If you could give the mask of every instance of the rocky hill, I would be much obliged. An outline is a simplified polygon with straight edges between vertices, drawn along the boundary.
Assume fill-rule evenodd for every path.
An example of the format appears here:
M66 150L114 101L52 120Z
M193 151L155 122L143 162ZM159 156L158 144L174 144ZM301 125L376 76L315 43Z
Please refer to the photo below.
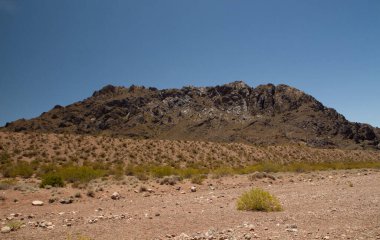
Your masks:
M42 132L115 135L136 138L180 140L193 140L223 142L240 142L267 145L289 143L303 143L313 147L363 149L379 149L380 129L365 124L349 122L340 114L333 109L328 108L311 96L297 89L284 85L267 84L253 88L240 81L219 86L211 87L194 87L190 86L179 89L167 89L161 90L136 86L124 87L118 87L109 85L94 93L91 97L64 107L58 105L48 112L42 114L38 117L30 120L21 119L5 125L1 130L20 132L27 131Z

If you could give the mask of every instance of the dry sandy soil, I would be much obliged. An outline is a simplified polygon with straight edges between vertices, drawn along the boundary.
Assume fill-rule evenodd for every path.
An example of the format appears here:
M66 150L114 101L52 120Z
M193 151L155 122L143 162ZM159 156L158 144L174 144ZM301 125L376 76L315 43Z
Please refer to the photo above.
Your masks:
M246 176L225 177L220 179L206 179L202 185L196 185L197 192L190 192L191 183L184 181L173 186L167 185L160 185L154 181L140 182L133 178L126 179L122 184L100 181L91 184L97 190L94 198L87 196L87 190L67 188L38 189L33 181L25 182L18 189L1 190L0 195L6 198L0 205L0 215L2 227L11 219L23 222L24 226L19 230L1 234L0 239L139 239L263 239L380 239L380 170L345 170L294 174L290 173L276 173L277 180L263 179L252 181ZM278 197L284 207L284 211L270 213L237 211L236 206L236 199L245 191L253 187L261 187ZM59 199L72 196L81 191L81 198L75 198L72 204L49 203L50 197ZM117 200L110 199L113 191L118 191L122 197ZM40 200L44 202L44 206L32 206L32 200ZM142 185L151 190L142 192L138 191Z

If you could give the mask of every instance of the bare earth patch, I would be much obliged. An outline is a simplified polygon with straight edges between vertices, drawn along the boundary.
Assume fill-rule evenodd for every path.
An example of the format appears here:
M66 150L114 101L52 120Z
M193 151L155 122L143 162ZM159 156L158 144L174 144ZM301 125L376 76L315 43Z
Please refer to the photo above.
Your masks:
M93 184L95 191L95 198L87 196L87 190L82 190L69 188L33 189L33 183L22 183L26 186L20 190L9 189L1 190L0 195L6 199L0 202L0 215L2 227L11 221L25 224L20 229L0 235L0 239L75 239L87 237L93 239L256 239L380 239L380 172L376 170L334 171L306 173L299 174L281 173L276 174L276 180L266 178L252 181L245 175L218 179L205 179L203 185L196 185L196 192L189 191L192 184L188 181L181 182L174 186L160 185L154 181L140 182L131 178L122 184L98 182ZM236 207L236 199L245 191L254 187L260 187L278 197L285 211L272 213L239 211ZM77 194L70 205L58 202L63 198L68 198ZM44 206L32 206L32 200L40 200L44 202ZM121 198L117 200L110 199L113 192L118 192ZM53 203L49 203L49 199L58 199Z

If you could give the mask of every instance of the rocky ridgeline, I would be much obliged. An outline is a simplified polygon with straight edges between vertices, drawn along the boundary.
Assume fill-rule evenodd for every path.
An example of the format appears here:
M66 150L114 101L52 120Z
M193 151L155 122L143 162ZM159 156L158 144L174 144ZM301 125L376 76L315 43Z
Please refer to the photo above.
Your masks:
M104 134L124 136L136 138L147 138L233 142L244 142L260 144L272 144L294 142L302 142L312 146L319 147L370 148L375 149L379 148L380 130L369 125L349 122L340 114L333 109L328 108L311 96L297 89L284 85L267 84L253 88L240 81L219 86L211 87L184 87L180 89L159 89L133 86L127 88L123 87L107 86L96 92L90 97L82 101L64 107L58 106L36 118L29 120L19 120L11 123L7 123L3 130L14 131L29 131L63 133L98 134Z

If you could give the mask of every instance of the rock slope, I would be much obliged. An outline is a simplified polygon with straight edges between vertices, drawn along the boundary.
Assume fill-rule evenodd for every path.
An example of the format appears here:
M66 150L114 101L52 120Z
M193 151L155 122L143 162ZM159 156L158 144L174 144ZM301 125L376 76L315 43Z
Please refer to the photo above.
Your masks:
M380 129L364 124L350 122L332 108L328 108L311 96L299 90L286 85L261 85L253 88L240 81L219 86L211 87L194 87L190 86L179 89L165 89L161 90L136 86L120 87L109 85L94 93L91 97L64 107L58 105L48 112L42 114L38 117L30 120L21 119L5 125L2 130L20 132L24 131L66 133L117 135L135 138L181 140L194 140L224 142L240 142L267 145L289 143L305 143L311 146L328 148L332 147L358 149L379 149Z

